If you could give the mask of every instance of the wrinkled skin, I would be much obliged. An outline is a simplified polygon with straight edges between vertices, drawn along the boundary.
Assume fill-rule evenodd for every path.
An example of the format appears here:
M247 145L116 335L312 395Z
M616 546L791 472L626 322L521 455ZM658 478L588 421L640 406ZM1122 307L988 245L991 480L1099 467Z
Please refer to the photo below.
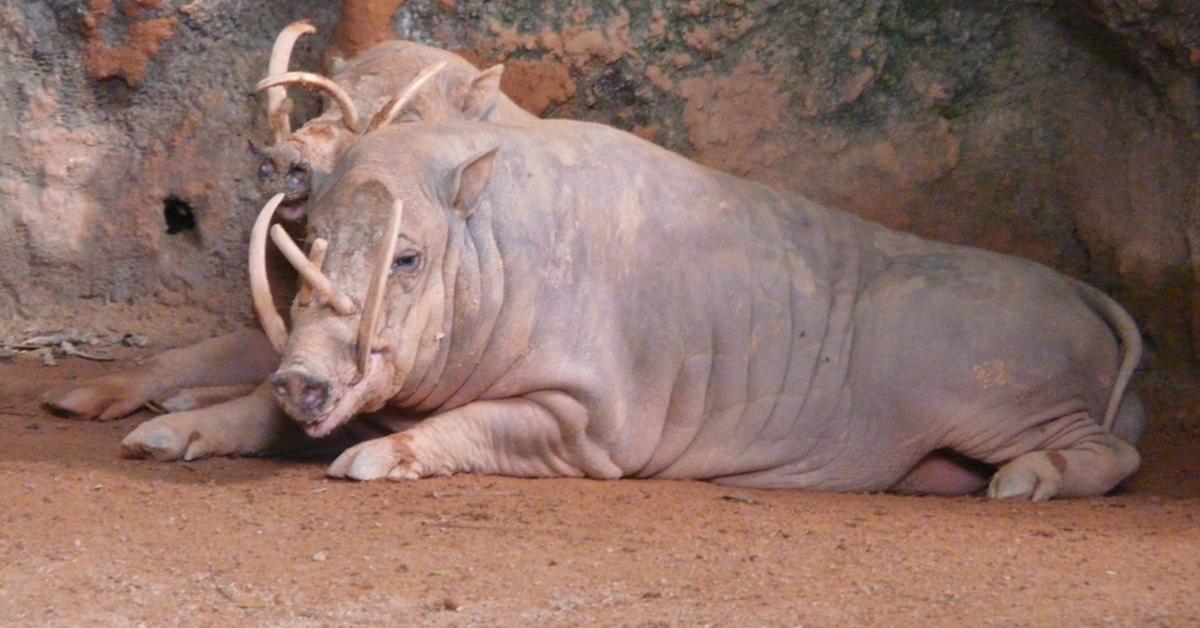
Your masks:
M279 358L259 329L246 329L202 343L167 352L134 369L86 381L69 389L50 391L43 399L53 411L76 418L109 420L123 417L148 403L162 404L178 393L197 398L186 388L236 385L255 386L273 370ZM393 125L422 120L472 119L519 124L538 121L499 91L500 67L482 72L454 53L412 42L390 41L376 46L350 61L338 64L332 77L353 98L364 121L411 82L424 69L444 61L447 65L396 119ZM339 154L358 138L341 123L340 109L327 105L322 114L306 123L279 146L255 149L263 158L258 174L264 198L283 191L286 199L278 214L289 222L303 219L311 184L332 170ZM221 397L205 396L210 402Z
M331 476L363 480L471 473L534 477L646 477L703 479L736 486L964 494L987 486L990 497L1036 499L1105 494L1136 469L1142 407L1126 388L1141 345L1128 314L1101 292L1034 263L980 250L926 241L703 167L620 131L587 123L548 121L529 127L471 124L425 124L385 129L350 147L310 207L309 236L331 242L324 270L333 284L361 305L390 206L403 199L404 215L384 301L384 317L373 333L365 373L355 368L356 315L340 316L324 305L292 306L293 329L271 384L280 407L312 437L358 425L356 416L389 407L427 418L344 451L328 469ZM285 419L277 412L246 420L272 426ZM1111 433L1101 424L1111 403L1116 423ZM193 426L200 442L210 438L207 425Z

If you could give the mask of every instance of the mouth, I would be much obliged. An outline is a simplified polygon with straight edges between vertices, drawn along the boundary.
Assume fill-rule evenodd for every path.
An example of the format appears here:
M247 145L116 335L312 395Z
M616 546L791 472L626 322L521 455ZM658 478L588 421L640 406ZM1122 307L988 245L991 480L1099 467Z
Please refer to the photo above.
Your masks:
M285 196L281 204L283 206L292 206L304 203L308 200L309 194L308 190L293 190L285 193Z
M287 193L277 208L276 212L282 219L293 222L299 221L305 216L306 210L306 204L309 197L308 192L304 191Z
M312 438L324 438L359 413L362 409L376 400L370 396L373 390L377 393L386 389L386 373L384 352L372 351L367 363L367 369L357 381L347 388L343 389L324 414L306 422L299 422L306 435Z

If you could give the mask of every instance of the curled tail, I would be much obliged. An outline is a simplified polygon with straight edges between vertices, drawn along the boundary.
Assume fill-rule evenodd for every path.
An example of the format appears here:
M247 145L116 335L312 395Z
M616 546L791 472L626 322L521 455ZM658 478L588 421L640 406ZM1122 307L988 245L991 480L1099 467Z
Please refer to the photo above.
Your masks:
M1122 361L1110 395L1103 422L1103 427L1110 432L1121 403L1134 372L1141 359L1143 348L1141 335L1134 320L1123 307L1103 291L1081 281L1076 281L1077 290L1082 299L1112 328L1123 350Z

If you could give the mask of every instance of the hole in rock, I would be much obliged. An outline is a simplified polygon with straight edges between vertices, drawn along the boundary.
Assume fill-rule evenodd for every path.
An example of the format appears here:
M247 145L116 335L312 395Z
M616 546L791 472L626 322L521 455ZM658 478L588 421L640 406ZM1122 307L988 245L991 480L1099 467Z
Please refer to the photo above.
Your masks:
M166 233L171 235L195 231L196 226L196 219L190 204L174 195L170 195L163 200L163 213L166 226Z

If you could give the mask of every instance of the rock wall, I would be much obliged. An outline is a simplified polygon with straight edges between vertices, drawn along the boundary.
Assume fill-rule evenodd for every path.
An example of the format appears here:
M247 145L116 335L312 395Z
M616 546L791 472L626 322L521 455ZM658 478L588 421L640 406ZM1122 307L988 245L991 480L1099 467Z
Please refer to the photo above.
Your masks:
M0 6L0 245L0 316L10 337L33 327L88 326L138 331L168 345L240 324L250 313L244 275L245 237L258 204L247 140L267 137L260 104L249 88L262 75L273 34L293 19L312 18L320 33L302 41L293 64L313 68L395 34L450 48L481 64L506 63L504 89L534 113L612 123L701 161L919 234L1029 257L1095 283L1121 299L1142 323L1158 364L1186 364L1200 355L1200 112L1200 22L1186 0L1030 0L996 3L914 0L761 0L489 2L480 0L301 2L95 0ZM309 100L296 109L300 119L319 105Z
M257 200L253 177L257 164L247 150L247 139L264 135L261 107L248 87L263 74L265 55L280 24L290 21L293 12L331 14L322 2L263 3L227 2L160 3L152 0L92 0L88 2L33 2L0 4L0 272L0 336L9 341L32 332L62 328L148 335L160 345L183 343L235 325L250 316L243 269L248 218ZM316 50L299 50L301 62L318 63Z

